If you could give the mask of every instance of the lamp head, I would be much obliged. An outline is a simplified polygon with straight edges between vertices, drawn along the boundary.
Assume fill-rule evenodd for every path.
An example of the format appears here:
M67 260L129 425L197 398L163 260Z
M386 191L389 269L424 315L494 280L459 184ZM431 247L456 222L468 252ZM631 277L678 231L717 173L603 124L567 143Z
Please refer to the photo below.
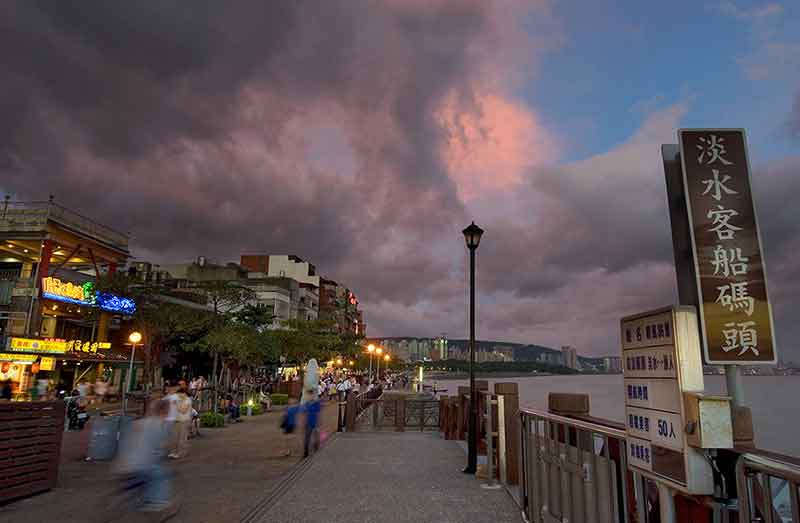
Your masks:
M139 343L142 339L142 334L137 331L133 331L129 336L129 341L132 343Z
M469 250L473 250L477 249L481 239L484 230L479 227L473 222L461 232L464 234L467 247Z

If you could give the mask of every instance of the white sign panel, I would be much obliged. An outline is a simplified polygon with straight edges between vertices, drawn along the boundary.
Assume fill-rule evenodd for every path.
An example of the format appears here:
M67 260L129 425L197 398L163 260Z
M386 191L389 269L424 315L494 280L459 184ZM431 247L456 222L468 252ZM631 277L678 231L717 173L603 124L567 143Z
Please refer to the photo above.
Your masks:
M621 337L626 413L626 427L629 465L645 475L689 494L712 494L713 480L710 467L702 454L687 445L685 429L685 415L682 394L688 391L697 392L703 389L702 361L697 316L693 309L684 307L671 307L621 319Z
M647 379L625 379L626 401L626 405L653 409L677 413L681 413L681 395L678 386L677 380Z
M680 450L684 448L681 414L629 407L626 410L626 421L628 433L671 449Z
M660 346L652 348L626 350L623 354L624 375L627 377L648 378L677 378L674 357L674 348L671 346Z
M644 440L632 437L627 437L626 441L628 449L628 463L640 469L652 471L652 449L649 441Z

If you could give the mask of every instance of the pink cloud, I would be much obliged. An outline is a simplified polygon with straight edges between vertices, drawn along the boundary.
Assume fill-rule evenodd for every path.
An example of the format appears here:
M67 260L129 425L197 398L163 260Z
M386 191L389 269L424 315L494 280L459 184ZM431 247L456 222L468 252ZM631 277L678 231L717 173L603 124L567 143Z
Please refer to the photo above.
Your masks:
M533 111L523 104L494 93L476 95L474 106L465 109L453 96L447 98L437 115L439 121L447 136L442 153L450 176L456 184L459 196L464 201L470 200L487 191L506 190L521 182L527 169L553 161L557 155L555 141L537 119Z

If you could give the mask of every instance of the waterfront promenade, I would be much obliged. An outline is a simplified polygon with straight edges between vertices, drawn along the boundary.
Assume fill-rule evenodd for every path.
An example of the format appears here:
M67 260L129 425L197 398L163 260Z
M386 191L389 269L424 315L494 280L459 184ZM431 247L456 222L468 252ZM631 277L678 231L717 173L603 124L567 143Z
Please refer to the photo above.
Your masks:
M243 520L248 523L287 522L313 522L348 523L372 521L384 523L419 522L463 523L500 522L522 522L520 511L505 489L489 490L481 487L481 479L459 472L466 462L463 449L457 442L444 440L437 433L402 432L339 433L315 457L300 465L295 473L269 495Z
M191 441L190 455L185 459L167 464L174 475L173 487L181 500L181 510L169 520L179 523L255 522L417 522L516 522L521 521L517 507L505 490L484 490L479 479L459 472L465 462L463 447L457 442L444 440L437 433L403 432L359 432L334 434L320 451L307 460L302 459L302 428L291 437L292 457L281 456L286 440L279 428L280 411L254 417L222 429L203 429L202 437ZM109 504L119 486L109 462L83 462L88 431L65 433L58 486L51 491L0 506L0 523L16 521L46 521L69 523L104 521L136 522L157 520L142 514L109 514ZM337 411L335 404L328 403L323 410L323 430L335 432Z

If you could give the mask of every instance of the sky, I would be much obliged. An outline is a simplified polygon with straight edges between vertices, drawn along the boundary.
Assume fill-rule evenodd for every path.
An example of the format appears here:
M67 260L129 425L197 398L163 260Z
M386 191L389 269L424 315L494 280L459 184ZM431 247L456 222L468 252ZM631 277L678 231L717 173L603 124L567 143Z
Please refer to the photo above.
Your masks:
M676 142L681 127L741 127L747 130L753 169L752 176L781 358L800 362L800 318L794 306L800 290L800 266L793 255L800 246L800 207L794 202L800 188L800 4L793 2L674 1L669 2L546 0L368 0L349 2L86 1L79 2L13 0L0 3L0 190L18 200L54 200L132 235L133 256L158 263L185 262L202 255L218 261L236 261L243 250L298 255L314 263L321 274L352 287L363 305L369 336L467 336L467 255L461 230L473 220L486 231L477 254L477 337L555 346L572 345L585 355L618 354L620 317L674 303L677 298L660 144Z

